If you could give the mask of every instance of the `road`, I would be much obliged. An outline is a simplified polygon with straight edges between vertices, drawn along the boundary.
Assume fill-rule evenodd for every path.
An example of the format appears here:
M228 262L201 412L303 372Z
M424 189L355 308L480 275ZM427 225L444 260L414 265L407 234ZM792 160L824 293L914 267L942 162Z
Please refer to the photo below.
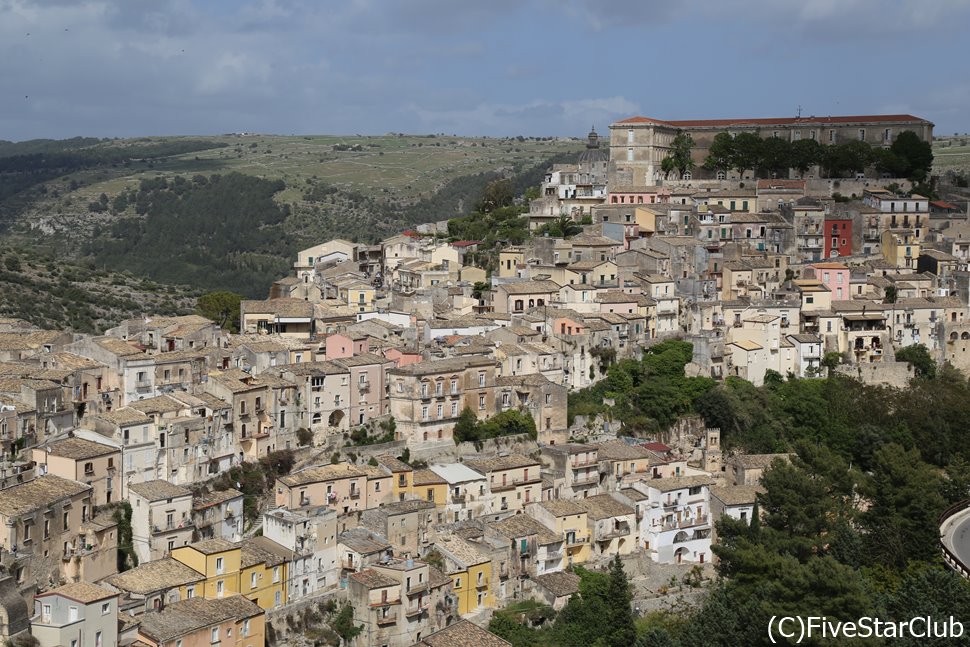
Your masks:
M948 548L966 565L970 565L970 508L955 514L946 520L941 528L942 543Z

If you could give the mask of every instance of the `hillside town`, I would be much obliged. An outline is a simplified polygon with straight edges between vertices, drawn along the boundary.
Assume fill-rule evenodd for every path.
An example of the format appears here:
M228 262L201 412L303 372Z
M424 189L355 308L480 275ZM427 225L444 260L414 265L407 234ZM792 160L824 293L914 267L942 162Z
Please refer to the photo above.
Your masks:
M843 373L869 384L903 386L916 374L911 349L924 348L932 360L970 371L970 208L921 195L911 181L872 167L828 178L817 163L766 178L755 170L707 163L722 133L825 143L861 142L886 150L903 134L931 143L933 124L909 115L675 122L635 117L614 122L603 141L594 129L576 163L554 165L523 210L529 233L522 242L459 239L443 218L373 244L329 239L297 253L291 275L275 281L265 299L241 301L237 334L200 315L132 318L98 336L35 328L12 318L0 322L0 635L46 647L304 644L307 632L293 618L309 610L349 625L345 645L390 647L512 644L485 630L494 611L530 599L560 610L579 589L578 565L603 571L617 557L641 576L634 599L645 607L666 595L669 575L709 577L718 519L752 520L763 469L788 455L722 452L721 431L690 415L648 437L629 435L610 415L572 415L568 397L607 378L611 366L678 340L693 348L685 375L765 382ZM689 155L675 163L678 138L689 135Z

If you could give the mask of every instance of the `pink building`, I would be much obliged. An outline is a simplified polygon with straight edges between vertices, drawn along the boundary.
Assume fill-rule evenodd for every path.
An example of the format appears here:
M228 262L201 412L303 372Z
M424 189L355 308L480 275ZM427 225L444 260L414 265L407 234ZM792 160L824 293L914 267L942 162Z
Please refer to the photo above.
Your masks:
M352 357L356 355L364 354L369 352L369 337L366 336L352 337L339 333L335 333L327 336L325 340L325 354L327 360Z
M813 278L819 281L830 290L832 301L851 300L850 283L851 273L849 268L844 264L835 262L820 262L809 265L807 269L807 278Z

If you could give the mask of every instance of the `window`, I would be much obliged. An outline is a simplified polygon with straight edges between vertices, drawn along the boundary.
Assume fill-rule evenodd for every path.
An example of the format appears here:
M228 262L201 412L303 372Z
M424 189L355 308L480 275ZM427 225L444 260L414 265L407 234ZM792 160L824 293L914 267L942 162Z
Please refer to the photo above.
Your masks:
M451 416L455 418L458 414L458 402L454 400L451 404Z
M423 406L422 409L422 420L426 422L429 418L429 410L428 406Z
M280 580L280 568L279 566L275 566L273 570L273 582L277 584Z
M222 597L224 594L225 589L225 585L224 580L219 580L217 583L216 591L218 597Z
M248 619L244 619L242 627L242 634L244 637L249 635L250 627L250 620Z
M549 393L545 394L545 404L547 405L551 404L551 394L547 394Z
M443 404L438 404L437 407L437 418L442 420L443 416Z
M45 540L50 538L50 520L45 518L44 523L44 538Z
M479 409L483 411L486 407L486 396L483 394L479 396Z
M858 138L860 141L864 141L866 133L865 129L859 129L858 132Z
M255 589L257 586L257 575L254 571L254 573L251 573L251 589Z
M479 375L479 386L483 388L486 384L485 385L486 380L486 376L484 372L480 372Z
M451 394L456 394L458 393L458 389L457 385L458 383L456 379L452 379L450 383L450 388Z
M630 144L634 143L634 130L632 129L628 129L627 134L627 143L631 143Z
M834 143L836 140L836 131L834 130L830 130L829 133L829 143Z
M627 151L627 161L633 161L634 159L634 153L633 148L628 148Z
M96 632L95 641L95 647L102 647L103 645L103 636L101 631L97 631L99 632Z
M443 394L443 384L440 380L435 383L435 393L438 397L439 396Z
M224 557L216 557L216 574L224 574Z
M210 642L215 643L219 642L219 627L214 627L211 629Z
M428 396L428 384L423 382L421 385L421 397L423 398Z

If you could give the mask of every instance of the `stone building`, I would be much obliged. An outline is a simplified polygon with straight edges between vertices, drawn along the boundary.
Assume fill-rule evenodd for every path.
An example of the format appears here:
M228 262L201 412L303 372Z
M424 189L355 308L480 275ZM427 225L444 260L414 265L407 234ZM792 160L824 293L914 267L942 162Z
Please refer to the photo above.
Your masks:
M770 118L753 118L706 120L661 120L639 116L623 119L610 125L610 182L631 185L653 185L664 178L660 162L670 154L672 143L678 132L687 132L693 138L692 159L698 167L678 179L687 180L710 176L725 180L737 174L733 171L722 171L715 175L700 168L705 160L714 137L723 131L734 135L744 132L759 134L762 138L777 137L793 142L803 139L812 139L826 145L859 140L877 147L888 147L898 134L907 130L915 132L923 141L932 142L933 123L921 118L904 114L900 115L883 115Z

